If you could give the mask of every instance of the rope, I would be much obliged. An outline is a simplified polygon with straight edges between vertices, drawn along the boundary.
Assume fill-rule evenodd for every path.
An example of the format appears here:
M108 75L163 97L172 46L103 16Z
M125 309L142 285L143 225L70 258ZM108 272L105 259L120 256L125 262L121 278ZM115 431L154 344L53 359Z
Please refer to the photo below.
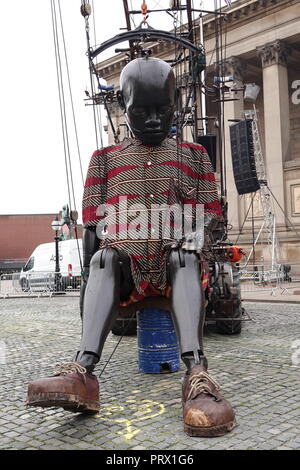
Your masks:
M134 19L134 15L133 14L132 18L131 18L134 26L136 29L136 24ZM132 1L133 0L130 0L131 12L133 10Z
M104 146L103 144L102 129L102 121L101 106L99 103L99 106L95 105L96 115L99 132L100 138L101 148L105 147ZM92 0L92 10L93 26L94 40L94 44L97 44L96 27L95 15L94 0ZM96 65L98 62L98 55L96 58Z
M178 84L183 85L182 61L179 64L179 71L178 68L178 64L176 65L175 72L176 72L175 76L176 90L178 90L176 97L177 123L177 160L182 164L183 156L183 150L182 146L178 144L182 143L183 139L183 119L184 117L182 109L183 97L183 91L181 90L186 90L186 88L181 88L179 91ZM175 43L175 60L177 60L177 57L181 57L184 52L183 47ZM178 180L180 191L182 188L182 184L183 176L180 170L180 166L178 164L177 180ZM175 37L177 37L178 21L178 11L174 15L174 22L173 20L174 27L174 31ZM179 28L181 31L182 21L182 10L179 13ZM179 102L179 94L181 98L181 102ZM185 97L186 99L186 91L184 91ZM179 111L179 106L181 103L181 108ZM184 66L187 64L184 60ZM179 83L178 77L181 81Z
M64 363L56 364L53 376L58 376L62 375L63 376L67 375L71 373L79 373L83 375L87 373L87 372L86 368L80 365L79 363L75 362L68 362Z
M67 154L68 148L68 143L67 139L65 126L66 122L65 110L64 95L63 90L62 75L60 55L58 39L57 24L55 5L54 0L50 0L51 6L52 25L55 54L56 67L59 98L60 110L61 121L63 141L65 162L66 176L67 182L69 205L71 209L71 200L70 185L68 171Z
M227 214L226 193L227 195L226 182L226 173L225 160L224 133L225 128L224 111L224 92L222 84L219 80L218 82L218 96L220 104L218 112L219 130L218 147L219 153L220 171L220 175L221 197L223 213L225 220L225 228L227 234L227 224L228 226ZM222 34L221 15L218 15L218 9L221 10L221 0L219 3L220 9L218 7L218 0L214 0L215 14L215 25L216 47L216 54L217 76L225 75L221 70L221 62L223 57L222 42Z
M66 46L64 30L62 18L61 7L60 0L58 0L58 4L59 10L60 20L62 35L64 51L67 75L69 89L71 106L72 110L73 121L75 133L77 149L79 161L79 163L81 175L83 186L84 184L84 179L82 165L81 155L80 151L78 135L74 107L73 96L70 78L69 68L68 61ZM72 167L71 165L70 170L72 173ZM74 207L75 209L75 204Z
M130 321L128 323L123 333L117 343L115 347L110 355L101 372L99 376L99 378L101 377L110 361L112 358L115 352L120 344L128 329L130 325ZM130 320L133 318L135 314L135 312L133 312L129 319Z
M86 31L87 48L88 52L87 53L89 61L90 80L91 86L92 96L95 97L95 92L94 85L93 74L95 75L98 86L103 102L107 115L114 137L115 143L119 142L118 136L115 130L107 104L106 99L101 86L99 76L97 72L96 68L91 57L92 48L90 44L89 25L89 18L88 20L89 15L85 15ZM93 98L93 106L94 122L96 141L97 149L99 149L98 137L98 133L96 113L96 104ZM102 135L100 131L101 139L102 142ZM102 145L103 147L103 142Z
M78 236L77 225L77 221L75 221L74 226L75 235L77 248L78 253L79 257L80 267L81 271L81 275L83 275L83 264L80 250Z
M60 108L62 130L64 150L65 166L67 185L70 211L72 209L71 192L72 190L73 204L74 209L76 212L76 203L74 186L72 166L69 142L68 126L67 121L65 97L63 79L58 30L55 0L51 0L51 10L53 33L54 44L56 65L58 89ZM60 0L58 0L58 4L62 37L63 41L64 53L66 65L68 81L71 103L73 116L73 120L76 137L77 147L80 165L82 181L84 183L81 160L78 137L76 122L70 78L65 40L63 24L61 11ZM75 234L77 242L77 248L81 269L82 272L82 261L79 246L78 236L76 222L75 224Z
M92 97L94 97L94 85L92 73L91 63L90 52L91 48L90 44L89 27L88 15L84 17L85 21L86 40L87 42L87 52L89 60L89 65L90 81ZM97 150L99 149L98 136L97 122L96 118L95 103L93 98L93 105L92 103L93 108L94 128L95 132L96 146Z
M112 121L109 109L108 108L106 98L104 94L101 86L100 79L95 66L91 58L90 59L91 70L93 70L100 92L104 105L111 128L114 136L115 143L119 143L119 140L118 135L115 130L115 128Z

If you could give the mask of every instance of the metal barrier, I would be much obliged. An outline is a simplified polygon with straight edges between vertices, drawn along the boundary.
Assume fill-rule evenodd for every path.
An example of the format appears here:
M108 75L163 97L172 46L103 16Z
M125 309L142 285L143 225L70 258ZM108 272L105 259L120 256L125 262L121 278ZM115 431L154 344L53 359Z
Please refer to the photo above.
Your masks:
M81 276L70 276L66 273L43 272L37 273L17 273L0 275L0 297L35 296L51 296L57 294L70 294L79 295L81 282ZM287 263L275 266L263 264L249 265L240 267L241 293L246 294L256 295L259 300L260 294L269 293L272 295L294 294L294 290L300 289L300 262L295 263Z
M79 294L81 282L81 276L69 276L68 273L41 272L31 273L22 273L7 274L0 275L0 297L33 296L49 296L57 294L61 294L74 293Z
M296 263L287 263L274 266L263 264L249 265L240 267L241 291L243 293L256 293L259 299L259 293L271 292L271 295L290 293L295 289L300 288L300 262Z

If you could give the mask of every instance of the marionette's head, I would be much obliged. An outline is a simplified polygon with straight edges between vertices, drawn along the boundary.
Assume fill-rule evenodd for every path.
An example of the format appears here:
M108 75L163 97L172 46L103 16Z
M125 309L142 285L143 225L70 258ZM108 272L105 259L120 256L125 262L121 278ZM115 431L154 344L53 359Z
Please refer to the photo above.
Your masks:
M170 130L172 124L175 107L175 76L170 66L161 59L145 57L136 59L127 64L121 73L120 82L119 102L125 111L128 123L133 134L138 139L144 144L158 145L166 138Z

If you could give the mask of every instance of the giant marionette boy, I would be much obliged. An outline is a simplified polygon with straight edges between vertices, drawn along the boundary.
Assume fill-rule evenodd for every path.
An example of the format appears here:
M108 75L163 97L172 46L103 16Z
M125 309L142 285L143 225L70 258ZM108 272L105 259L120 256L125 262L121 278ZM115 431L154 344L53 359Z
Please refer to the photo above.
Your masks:
M83 200L85 282L81 296L83 311L83 326L81 343L74 362L60 365L53 376L31 382L28 389L28 406L58 406L70 411L91 412L99 410L99 394L97 377L93 374L94 366L99 362L105 341L118 314L119 304L135 296L149 296L156 292L165 296L169 285L171 289L172 313L181 349L181 357L187 368L183 383L182 394L184 429L190 436L212 436L224 434L232 429L235 423L234 411L228 401L221 397L217 383L207 374L207 362L203 348L204 298L201 283L201 254L185 249L177 240L163 237L161 231L155 238L157 227L147 224L145 235L134 238L122 235L136 215L136 207L142 206L148 216L159 205L182 204L204 204L205 219L222 217L212 166L205 151L200 145L181 143L168 137L175 109L175 77L169 65L162 60L147 57L133 60L124 69L121 75L121 92L119 98L134 138L126 139L119 145L108 147L94 153L89 166ZM103 224L105 209L109 204L116 206L119 218L118 224ZM126 198L126 208L119 203Z

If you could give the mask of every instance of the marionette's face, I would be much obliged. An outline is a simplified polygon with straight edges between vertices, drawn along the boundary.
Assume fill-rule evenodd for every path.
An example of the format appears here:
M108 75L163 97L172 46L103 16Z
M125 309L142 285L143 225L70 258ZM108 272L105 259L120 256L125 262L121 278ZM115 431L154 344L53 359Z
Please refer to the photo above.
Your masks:
M158 145L166 138L169 133L172 124L175 106L175 77L170 65L159 59L143 58L133 60L124 69L121 76L121 97L129 125L135 137L139 139L143 144L147 144Z

